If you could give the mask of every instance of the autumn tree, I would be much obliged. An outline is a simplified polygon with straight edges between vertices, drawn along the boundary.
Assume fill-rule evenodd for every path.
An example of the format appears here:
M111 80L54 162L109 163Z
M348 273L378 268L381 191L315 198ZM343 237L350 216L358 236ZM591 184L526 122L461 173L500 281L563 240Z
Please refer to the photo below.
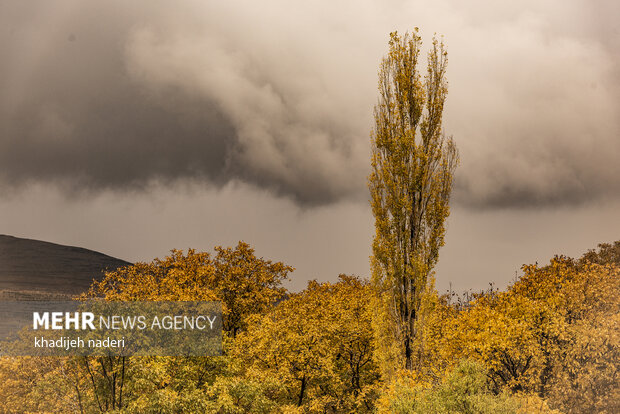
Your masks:
M318 283L312 280L304 291L293 294L267 314L252 318L247 331L237 337L233 353L245 372L246 381L251 380L266 384L277 379L281 392L280 396L273 396L281 405L300 408L305 412L372 412L379 372L373 359L373 346L370 311L367 299L371 291L368 283L354 277L342 275L337 283Z
M71 412L82 412L85 405L80 399L79 394L75 392L74 373L67 362L67 358L53 357L19 357L1 356L0 361L0 413Z
M216 247L214 255L207 252L173 250L170 256L147 263L141 262L106 273L102 280L94 282L90 290L83 298L101 297L110 301L206 301L217 300L222 302L225 353L237 334L245 329L248 317L266 312L286 296L286 289L281 285L293 268L282 263L257 257L248 243L240 242L235 248ZM79 368L86 373L88 391L99 410L127 408L136 412L144 412L157 408L168 407L171 412L204 412L208 386L216 381L217 376L226 374L229 357L225 355L212 357L84 357Z
M402 368L413 369L416 358L416 331L421 323L422 303L432 278L432 270L437 262L439 249L444 243L445 221L449 214L449 203L454 171L458 161L457 149L451 137L446 137L442 128L442 117L447 91L446 73L447 53L442 42L434 39L428 57L426 77L422 78L418 70L421 42L417 30L401 36L396 32L390 33L389 54L382 60L379 73L379 99L374 111L375 125L372 132L372 171L369 177L369 186L376 231L373 244L372 269L372 282L376 292L376 322L377 342L381 347L379 356L384 362L384 369Z
M295 269L291 266L257 257L250 245L240 241L235 248L215 246L215 255L190 249L185 253L179 250L173 250L171 255L162 259L156 259L150 263L138 263L106 273L102 281L95 281L86 297L103 297L107 300L118 301L201 301L217 300L222 301L223 311L223 324L225 333L233 337L245 326L245 318L252 314L264 312L285 296L286 290L281 283L288 278L288 273Z
M434 321L434 330L438 331L433 343L435 357L446 366L462 358L475 359L485 364L494 391L507 390L545 399L551 407L567 413L616 413L620 408L620 389L617 378L620 371L620 346L618 333L620 306L620 270L610 245L601 245L598 252L591 251L578 260L561 256L553 258L547 266L530 265L524 266L524 275L504 293L479 296L467 307L455 313L444 313L446 319Z

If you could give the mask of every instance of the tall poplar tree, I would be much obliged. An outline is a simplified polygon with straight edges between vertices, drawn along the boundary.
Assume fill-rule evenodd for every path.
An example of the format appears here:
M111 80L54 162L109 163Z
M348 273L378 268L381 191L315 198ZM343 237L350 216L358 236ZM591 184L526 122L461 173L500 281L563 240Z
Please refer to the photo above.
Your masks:
M447 92L446 72L447 56L443 43L434 39L428 55L427 72L423 79L418 70L421 40L417 29L400 37L396 31L390 34L389 53L382 61L379 73L379 99L374 111L375 125L372 132L372 171L369 177L372 210L375 218L376 233L373 244L372 279L376 294L375 315L375 327L379 356L385 372L401 368L414 369L420 353L420 341L416 342L423 317L423 298L432 283L432 270L437 262L439 249L444 243L445 221L449 214L449 203L454 171L458 162L458 153L452 138L445 135L442 128L442 115Z

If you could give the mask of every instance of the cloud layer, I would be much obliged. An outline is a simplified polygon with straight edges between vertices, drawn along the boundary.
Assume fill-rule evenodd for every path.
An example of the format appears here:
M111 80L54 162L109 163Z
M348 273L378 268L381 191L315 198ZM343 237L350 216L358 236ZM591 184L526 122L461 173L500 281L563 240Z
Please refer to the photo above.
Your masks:
M372 107L376 99L376 71L390 30L419 26L428 44L433 31L444 34L450 56L448 76L451 85L444 125L461 150L462 164L457 173L456 202L473 208L526 207L581 204L620 195L620 64L620 35L614 21L620 10L613 2L597 3L596 9L587 2L520 2L518 8L483 2L356 2L354 7L338 3L293 5L289 2L166 2L162 1L86 3L74 0L61 2L13 2L0 7L0 190L19 189L29 182L55 182L70 190L141 190L156 182L171 183L187 180L218 186L239 180L293 199L300 205L328 204L344 199L365 200Z

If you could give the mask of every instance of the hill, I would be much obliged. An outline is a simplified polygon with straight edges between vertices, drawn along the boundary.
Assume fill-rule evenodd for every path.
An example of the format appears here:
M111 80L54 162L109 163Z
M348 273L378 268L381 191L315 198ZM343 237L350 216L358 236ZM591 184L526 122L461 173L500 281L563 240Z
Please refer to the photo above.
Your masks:
M0 235L0 299L32 299L45 297L47 299L59 299L68 295L73 295L86 291L90 285L93 279L101 279L105 270L112 270L132 263L88 249L4 235Z

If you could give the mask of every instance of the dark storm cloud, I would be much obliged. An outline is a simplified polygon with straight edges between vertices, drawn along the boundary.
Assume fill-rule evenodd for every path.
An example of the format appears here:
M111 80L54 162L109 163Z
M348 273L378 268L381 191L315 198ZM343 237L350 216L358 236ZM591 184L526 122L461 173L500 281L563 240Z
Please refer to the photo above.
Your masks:
M144 14L119 2L93 5L80 2L40 3L36 5L19 3L4 6L0 23L5 32L0 46L2 102L0 114L0 180L5 189L18 188L31 181L55 182L70 190L141 189L154 182L171 182L190 178L219 186L233 179L239 179L310 204L323 203L358 192L359 188L350 188L347 181L361 159L349 143L351 132L346 123L331 118L327 113L330 104L328 96L303 96L320 80L308 79L309 72L287 77L278 84L263 62L264 56L259 50L243 50L244 44L228 44L222 33L203 32L201 18L191 17L198 5L189 4L187 13L176 14L172 4L144 2ZM279 56L279 67L289 66L286 71L299 70Z
M421 26L426 41L432 31L445 34L450 54L450 92L445 119L446 130L454 135L462 154L455 194L455 202L472 207L527 207L584 203L620 194L620 155L618 35L613 16L619 16L615 3L561 2L519 2L519 7L487 2L359 2L354 6L277 2L143 2L11 2L0 6L0 184L4 189L21 188L28 182L54 182L73 190L141 189L153 182L199 181L218 186L237 179L294 199L302 205L326 204L342 199L366 200L371 110L376 98L376 72L389 30Z
M59 181L74 189L130 188L141 187L153 180L172 180L185 177L204 177L219 183L226 168L226 156L235 142L234 128L222 113L206 98L191 97L172 88L157 94L147 92L129 76L125 70L124 49L132 16L123 16L119 8L120 20L113 8L92 10L78 4L42 2L36 5L14 2L11 10L2 10L2 26L8 33L3 39L0 51L3 69L1 78L3 94L0 121L3 127L0 139L0 174L5 186L18 186L28 181Z

